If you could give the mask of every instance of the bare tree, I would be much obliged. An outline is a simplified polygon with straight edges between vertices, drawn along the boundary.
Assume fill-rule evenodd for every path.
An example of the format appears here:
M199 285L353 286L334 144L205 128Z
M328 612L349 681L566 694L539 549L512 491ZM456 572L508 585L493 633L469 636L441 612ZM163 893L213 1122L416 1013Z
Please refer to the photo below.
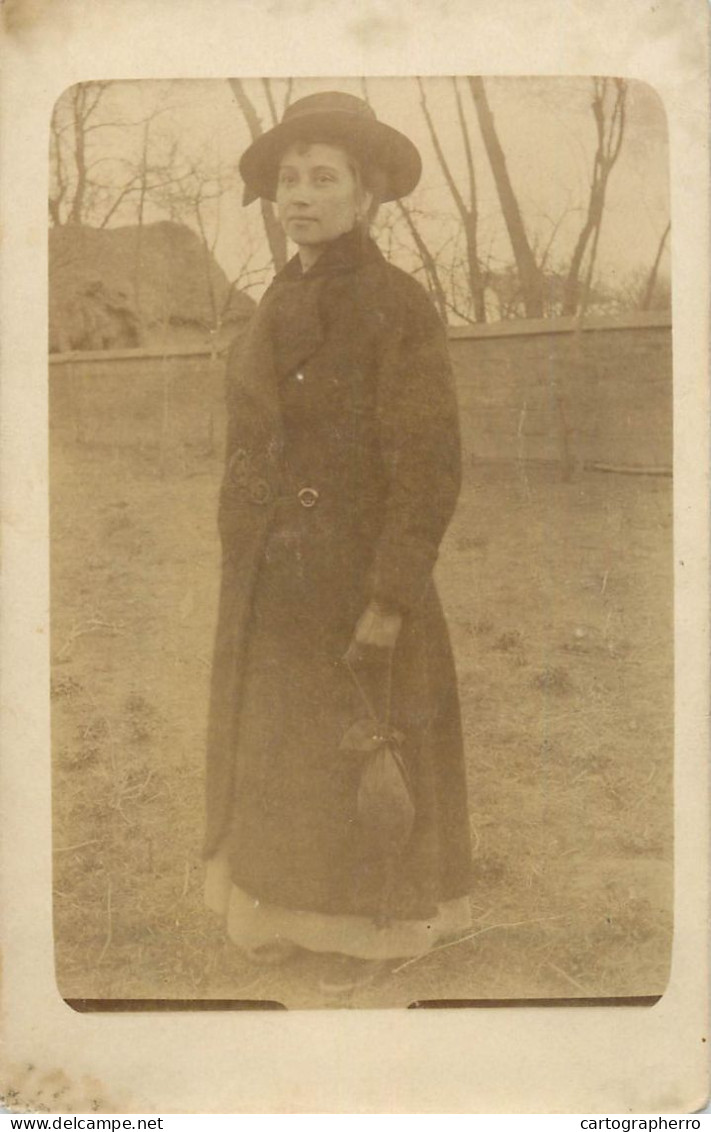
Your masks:
M570 263L564 292L562 315L574 316L580 308L585 309L592 281L603 216L609 178L619 156L624 136L626 117L626 83L623 79L594 78L592 108L597 138L586 218L577 240ZM581 293L581 274L583 261L590 247L587 270ZM612 95L612 106L608 104Z
M170 200L170 190L179 190L182 183L191 177L191 167L185 168L180 156L178 144L173 138L166 146L164 137L162 153L153 143L152 134L155 121L162 112L162 108L156 108L139 123L133 125L142 125L140 148L137 159L122 158L118 163L114 162L114 174L117 184L107 188L103 204L103 217L100 212L102 198L99 193L93 211L96 227L106 228L115 217L130 204L136 229L133 276L134 303L137 316L141 317L142 303L141 296L143 233L149 206L161 208Z
M64 203L68 190L68 180L63 149L63 137L64 127L60 124L59 102L54 104L50 125L50 188L48 201L50 222L52 226L59 227L63 224L62 212Z
M218 161L211 160L208 154L184 158L172 176L161 183L149 187L151 202L168 215L172 221L184 224L197 233L201 242L204 277L204 291L210 313L209 330L219 332L226 309L219 295L216 280L214 255L221 229L221 206L223 198L233 187L233 174ZM143 213L139 212L139 236Z
M448 304L444 287L442 283L436 258L421 233L418 223L417 210L410 204L399 198L394 204L397 211L391 210L387 222L379 224L379 236L388 235L388 256L392 259L398 222L398 218L403 221L420 261L425 278L426 285L444 322L448 322ZM363 99L372 106L366 78L361 77L361 91Z
M91 188L90 165L87 153L88 133L106 124L96 120L96 115L110 83L103 81L77 84L69 89L53 109L50 131L50 152L53 176L50 187L49 206L50 219L55 226L81 224L86 220L87 200Z
M276 126L279 121L279 117L270 81L268 78L262 78L262 85L264 89L266 99L270 114L272 126Z
M278 221L272 202L261 198L260 205L263 222L275 270L278 270L285 265L287 257L286 236ZM255 140L263 134L264 130L255 106L248 96L240 79L230 79L229 82L253 140ZM269 80L263 80L267 95L267 99L273 123L277 120L276 110ZM290 95L290 87L287 87L287 99Z
M425 241L419 231L414 219L412 210L400 199L397 203L398 210L405 222L420 257L428 283L428 288L432 295L439 311L441 317L445 323L448 321L446 296L439 275L437 264Z
M510 178L503 149L498 134L482 78L470 75L469 84L477 114L482 137L494 179L502 211L518 270L526 317L531 318L543 318L544 310L542 276L527 235L516 196Z
M142 126L139 154L136 158L122 158L119 162L121 171L114 174L114 184L107 189L105 205L107 209L100 218L98 207L94 209L96 226L102 228L108 227L114 218L127 203L135 201L134 220L141 228L144 224L148 205L159 198L162 192L189 174L181 166L180 148L176 139L164 133L160 139L160 144L156 143L154 126L159 117L174 108L167 106L155 108L145 117L131 126Z
M67 224L79 224L83 222L87 191L89 184L89 170L87 162L86 145L88 132L100 124L90 122L98 108L108 86L107 82L80 84L71 89L74 132L74 157L76 165L76 184L74 196L67 220Z
M143 230L146 201L149 189L149 166L148 162L149 146L150 122L146 122L143 132L140 161L135 174L125 191L121 196L125 196L135 188L138 194L137 201L137 227L135 247L134 272L134 299L136 313L140 321L142 309L141 282L142 274ZM104 224L108 223L113 210L110 210L105 219Z
M475 170L468 127L465 117L460 93L456 78L452 79L456 107L466 161L468 181L468 202L464 197L453 175L445 154L428 105L423 82L418 76L420 104L428 129L438 162L460 217L466 241L468 277L476 322L486 322L485 288L479 262L478 247L478 208Z
M645 311L651 308L657 282L659 268L668 236L670 232L670 221L666 227L660 239L655 259L651 268L639 306L641 310Z
M131 198L137 198L140 224L144 207L152 189L172 177L176 159L176 142L167 155L159 158L149 137L153 124L160 115L175 108L157 103L145 115L134 120L113 118L106 97L113 83L108 82L92 82L73 86L55 103L50 124L50 188L48 205L51 224L56 227L67 225L88 225L101 228L109 226ZM96 139L97 131L114 131L121 140L121 154L116 148ZM142 131L138 159L131 154L136 147L134 131L140 127Z

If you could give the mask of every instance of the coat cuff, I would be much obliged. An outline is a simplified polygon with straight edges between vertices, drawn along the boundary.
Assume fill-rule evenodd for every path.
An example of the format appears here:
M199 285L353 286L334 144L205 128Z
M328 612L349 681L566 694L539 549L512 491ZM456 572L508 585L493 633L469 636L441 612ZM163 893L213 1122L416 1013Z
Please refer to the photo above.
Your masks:
M407 612L421 600L430 582L433 569L438 556L437 548L430 544L419 541L389 539L380 543L370 575L370 596L378 605L401 612Z

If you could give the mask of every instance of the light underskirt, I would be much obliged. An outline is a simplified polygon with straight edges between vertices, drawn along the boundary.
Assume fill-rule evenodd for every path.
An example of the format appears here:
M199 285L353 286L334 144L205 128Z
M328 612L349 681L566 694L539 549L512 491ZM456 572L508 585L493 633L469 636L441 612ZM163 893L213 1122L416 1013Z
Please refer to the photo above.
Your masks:
M428 921L402 920L378 927L370 917L344 914L329 914L289 909L264 903L232 883L227 853L223 849L207 861L204 894L205 905L224 919L229 937L240 948L248 950L277 942L289 942L311 951L322 953L338 953L363 959L385 959L408 958L424 954L445 938L466 931L472 923L468 897L453 899L439 905L437 915Z

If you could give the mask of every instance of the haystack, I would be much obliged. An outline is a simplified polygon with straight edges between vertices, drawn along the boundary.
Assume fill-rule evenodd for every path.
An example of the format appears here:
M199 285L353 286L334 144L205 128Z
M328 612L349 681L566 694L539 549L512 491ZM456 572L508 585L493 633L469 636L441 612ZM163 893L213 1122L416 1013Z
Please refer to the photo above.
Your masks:
M97 229L81 226L66 226L50 230L49 249L49 325L50 351L118 349L141 346L168 348L207 345L217 333L220 340L233 335L236 328L250 316L255 304L249 296L230 287L224 272L193 230L168 220L147 225Z

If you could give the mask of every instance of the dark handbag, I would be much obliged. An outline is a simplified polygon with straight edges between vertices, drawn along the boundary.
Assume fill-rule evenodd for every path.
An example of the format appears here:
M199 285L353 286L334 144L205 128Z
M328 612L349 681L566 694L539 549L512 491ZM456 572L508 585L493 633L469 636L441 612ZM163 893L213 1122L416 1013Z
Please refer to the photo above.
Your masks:
M410 779L402 755L403 734L390 725L390 709L392 674L392 653L389 649L384 683L385 706L381 713L376 712L372 700L350 662L345 662L367 712L366 716L350 725L341 741L340 748L363 758L358 786L356 810L358 824L370 852L390 861L398 857L409 841L415 820L415 807Z

